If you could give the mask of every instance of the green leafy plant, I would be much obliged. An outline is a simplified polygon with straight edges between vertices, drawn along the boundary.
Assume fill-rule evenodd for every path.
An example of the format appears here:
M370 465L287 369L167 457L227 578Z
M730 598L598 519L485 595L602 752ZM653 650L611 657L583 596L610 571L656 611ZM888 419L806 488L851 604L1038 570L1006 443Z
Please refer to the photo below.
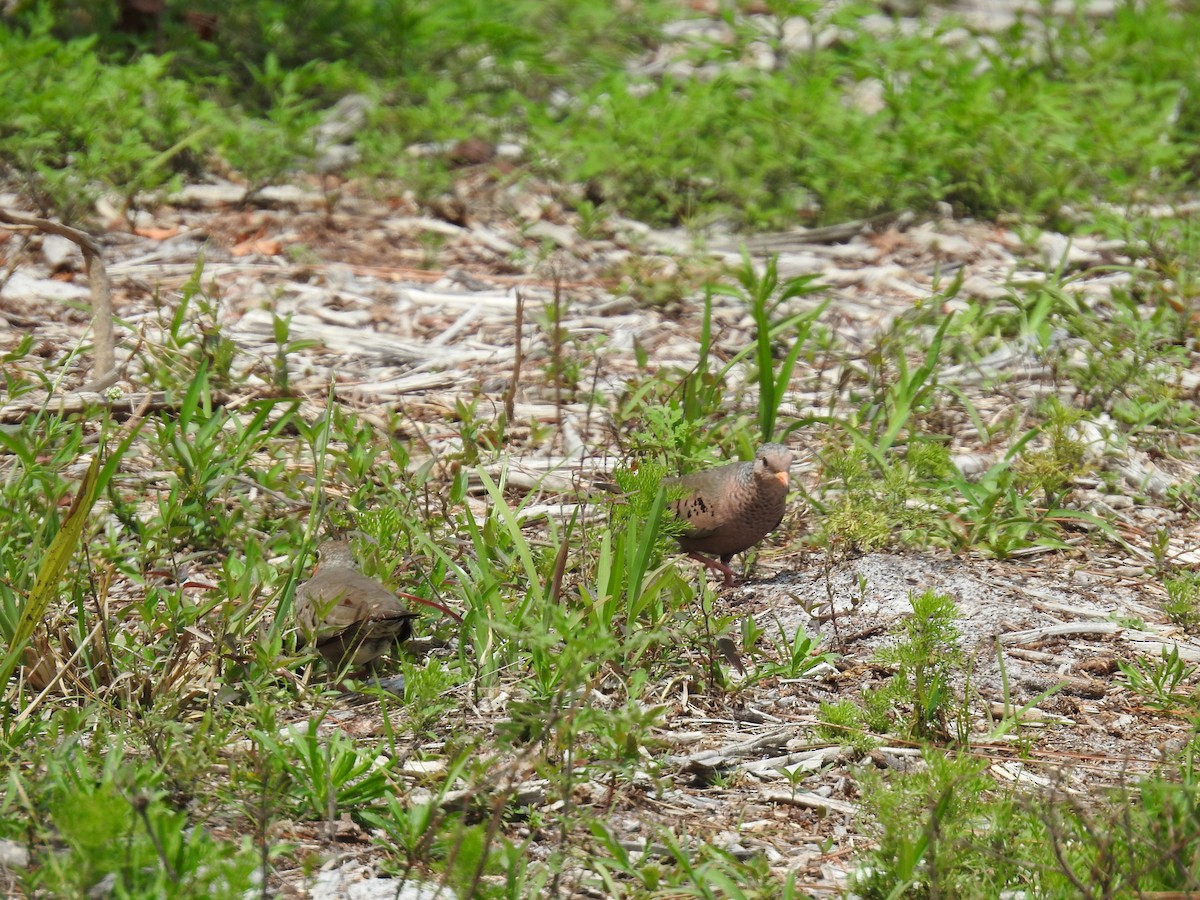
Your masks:
M287 360L289 354L312 348L317 342L309 339L290 340L291 316L281 317L276 314L272 314L272 330L276 348L273 370L275 384L280 392L286 394L290 392L290 379Z
M946 506L951 503L947 489L956 473L943 444L933 441L913 440L907 446L904 453L884 458L882 471L876 469L876 458L855 446L845 449L833 447L823 457L825 473L824 496L814 498L813 503L821 511L820 530L824 540L843 544L852 550L868 552L892 544L903 546L923 547L936 542Z
M992 886L1005 884L1006 870L995 871L985 850L989 834L1002 834L1012 818L1012 805L1003 798L988 798L992 783L984 774L985 763L967 755L947 756L926 751L923 770L885 782L876 773L863 773L864 797L878 841L878 848L868 854L869 861L854 877L854 890L865 898L893 898L949 894L984 896ZM976 838L976 823L990 823L985 834Z
M741 900L755 898L776 897L782 900L799 900L803 895L793 872L780 876L760 857L743 860L706 842L699 843L685 834L678 835L660 828L653 842L648 840L643 851L632 851L609 830L603 822L593 821L589 827L599 846L593 857L597 874L594 880L598 888L617 896L629 884L644 892L667 891L689 897L725 897Z
M804 351L814 323L827 306L829 300L801 313L781 315L781 311L789 301L823 290L816 275L793 277L780 282L777 256L769 257L760 276L748 255L744 251L742 265L736 272L738 286L734 288L718 285L715 291L745 300L755 325L755 342L752 348L735 356L720 371L718 379L722 381L745 356L753 357L755 368L749 380L758 385L758 425L762 441L767 442L775 438L779 406L790 384L795 365ZM781 362L776 362L777 346L783 345Z
M1078 523L1115 541L1120 540L1112 526L1093 514L1060 506L1044 507L1031 495L1035 492L1062 492L1074 477L1070 471L1055 468L1081 458L1077 439L1064 433L1052 438L1048 448L1029 457L1031 461L1024 469L1013 462L1022 458L1026 448L1040 433L1032 428L1009 447L1004 457L975 479L957 475L951 481L959 496L958 505L952 516L937 524L938 531L951 546L969 547L1004 559L1020 548L1032 546L1066 547L1061 531L1063 523ZM1060 427L1052 425L1052 432Z
M619 469L613 473L622 498L611 506L611 528L601 535L594 575L594 583L583 588L589 598L593 620L606 631L615 630L621 621L655 624L686 595L682 583L675 571L660 565L673 537L681 526L666 514L667 493L662 484L666 468L651 460L643 460L634 468Z
M155 298L161 332L144 345L142 361L151 384L159 390L177 390L180 385L188 383L204 366L207 370L207 377L223 388L231 381L236 346L219 325L219 304L217 298L203 287L205 259L199 256L173 309L164 309L161 296Z
M948 709L955 702L950 678L964 666L965 659L959 645L960 636L955 622L957 610L952 599L948 596L928 591L909 596L913 613L895 631L896 643L877 652L878 662L895 667L896 697L902 697L909 710L911 733L920 738L945 735Z
M10 64L0 76L0 156L15 162L27 191L44 213L54 213L70 223L85 214L103 191L114 192L128 208L139 193L171 184L178 176L178 168L211 129L216 107L200 98L194 88L169 75L169 59L147 54L123 66L104 65L94 50L95 38L61 42L49 34L53 23L48 7L33 13L28 34L6 28L0 35L0 53Z
M864 714L857 704L850 700L841 700L834 702L820 702L818 716L819 724L813 729L818 739L851 747L856 754L861 756L878 746L879 740L871 736Z
M440 779L434 785L427 799L415 800L392 791L386 792L381 806L364 810L361 815L364 820L388 838L387 849L401 853L405 872L418 867L428 867L437 862L444 862L448 851L454 845L454 835L463 828L462 817L445 812L445 798L456 783L471 776L469 754L463 753L451 761Z
M1190 632L1200 628L1200 575L1193 572L1180 572L1164 578L1164 586L1167 592L1167 598L1163 603L1163 610L1172 622Z
M60 529L51 542L38 570L37 578L29 592L27 599L22 604L10 594L5 597L3 630L6 638L7 650L0 664L0 683L6 682L25 652L27 645L58 591L60 581L68 569L96 498L101 478L101 460L97 455L91 463Z
M1082 411L1066 407L1058 398L1050 398L1043 409L1045 424L1040 428L1045 444L1044 448L1024 451L1016 460L1015 467L1019 480L1028 486L1027 490L1039 492L1044 496L1046 505L1052 507L1060 505L1076 479L1087 471L1085 463L1085 446L1074 428L1083 418Z
M983 550L999 558L1005 558L1015 550L1037 544L1064 547L1054 525L1029 497L1017 488L1017 472L1012 468L1011 459L1035 434L1031 431L1009 449L1004 459L992 466L977 479L958 478L955 482L963 502L954 519L946 520L950 538L958 545Z
M1180 685L1194 677L1200 667L1187 665L1180 657L1178 646L1172 645L1169 651L1164 645L1159 661L1137 657L1133 663L1118 659L1118 665L1124 682L1127 688L1146 698L1148 703L1160 709L1173 709L1183 705L1195 706L1195 697L1178 692Z
M869 455L880 469L885 468L885 457L902 433L909 428L914 415L930 404L937 384L938 363L943 342L952 320L952 316L944 316L928 343L922 363L914 369L909 367L905 343L906 328L897 326L884 343L895 348L890 354L883 344L870 358L875 371L871 374L875 396L863 405L852 423L842 423L858 448Z
M1105 411L1135 431L1144 431L1162 425L1190 432L1196 419L1194 404L1179 394L1176 374L1188 366L1179 335L1188 327L1180 323L1181 312L1171 303L1162 298L1148 311L1135 295L1114 291L1111 305L1099 316L1095 310L1082 310L1068 317L1065 324L1069 331L1097 349L1095 353L1069 357L1061 363L1064 373L1085 394L1082 405Z
M747 254L735 275L737 284L709 283L705 292L697 365L685 373L659 372L640 384L633 385L622 402L621 418L640 422L626 437L632 452L665 452L668 460L710 460L713 444L734 443L745 456L759 443L775 440L779 409L799 360L810 351L810 335L828 300L801 312L786 312L792 301L821 290L814 275L780 280L777 257L768 259L761 276ZM755 325L755 340L717 367L712 365L713 321L713 297L724 294L745 303ZM733 381L756 385L757 441L751 433L745 417L731 415L728 386ZM799 427L799 423L788 426L787 432Z
M281 737L263 732L256 733L255 739L263 749L278 758L292 796L305 813L317 820L333 822L343 811L380 802L389 791L390 785L386 764L382 765L374 752L358 746L340 730L320 731L321 722L314 718L305 727L293 729L290 734Z
M164 532L170 541L186 540L197 547L226 542L246 508L244 503L231 504L225 515L216 515L218 503L248 468L251 458L268 442L286 429L295 410L295 402L285 401L291 408L279 412L280 401L260 401L254 405L253 414L245 420L214 406L207 365L202 365L182 399L177 416L159 421L156 434L163 457L171 461L173 472L169 493L161 500L159 508Z
M773 643L779 658L779 662L766 664L760 668L761 674L790 678L799 678L823 663L829 663L832 658L831 654L818 652L819 639L815 639L799 626L789 639L781 624L777 622L778 640Z

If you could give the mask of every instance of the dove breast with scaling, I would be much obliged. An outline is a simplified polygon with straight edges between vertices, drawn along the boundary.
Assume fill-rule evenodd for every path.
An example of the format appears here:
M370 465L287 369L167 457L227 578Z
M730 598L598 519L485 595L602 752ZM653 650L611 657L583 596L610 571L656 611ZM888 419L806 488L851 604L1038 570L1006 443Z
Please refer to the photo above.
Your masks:
M784 517L793 452L781 444L770 443L762 446L753 460L733 463L667 480L686 488L689 493L674 503L674 512L689 528L677 538L681 548L692 553L708 553L721 557L726 564L733 555L749 549L778 527Z

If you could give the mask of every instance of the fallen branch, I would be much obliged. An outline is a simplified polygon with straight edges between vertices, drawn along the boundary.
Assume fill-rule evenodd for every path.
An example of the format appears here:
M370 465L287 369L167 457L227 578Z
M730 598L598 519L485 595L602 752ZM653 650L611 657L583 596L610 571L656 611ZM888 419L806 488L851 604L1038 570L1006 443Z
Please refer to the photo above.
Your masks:
M858 809L857 805L832 798L823 797L814 793L808 792L766 791L762 796L764 800L783 805L791 805L814 810L825 814L834 813L846 815L853 815L857 813Z
M132 416L144 403L146 411L153 411L178 405L178 399L170 397L166 392L128 393L114 399L105 394L92 391L81 391L65 395L49 397L44 393L24 396L0 408L0 423L20 423L35 413L46 412L64 415L77 414L99 407L107 407L111 409L115 417Z

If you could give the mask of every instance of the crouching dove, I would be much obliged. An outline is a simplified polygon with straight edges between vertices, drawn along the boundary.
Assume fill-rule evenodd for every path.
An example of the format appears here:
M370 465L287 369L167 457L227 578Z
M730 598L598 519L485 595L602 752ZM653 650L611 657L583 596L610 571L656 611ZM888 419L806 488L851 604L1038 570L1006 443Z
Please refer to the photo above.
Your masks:
M411 620L416 614L409 612L392 592L357 569L349 543L327 540L318 547L318 567L311 579L296 588L294 605L295 613L306 642L313 645L331 668L366 666L383 654L397 642L407 639L411 633Z
M734 574L728 565L734 555L750 548L778 526L785 512L792 452L781 444L769 443L761 447L753 460L733 463L667 480L667 484L678 484L690 492L674 503L675 513L689 528L677 538L680 546L690 557L724 574L726 588L734 584ZM711 554L720 558L714 559L702 554Z

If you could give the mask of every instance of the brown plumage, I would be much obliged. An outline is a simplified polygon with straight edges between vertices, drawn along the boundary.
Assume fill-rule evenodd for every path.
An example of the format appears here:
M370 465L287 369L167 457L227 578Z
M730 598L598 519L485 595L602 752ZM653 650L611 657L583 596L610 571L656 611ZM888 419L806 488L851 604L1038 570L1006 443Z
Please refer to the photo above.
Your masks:
M785 512L792 452L781 444L769 443L761 447L753 460L733 463L667 480L689 489L690 493L675 503L675 514L690 527L677 541L692 558L724 574L726 587L734 584L734 574L728 565L734 555L750 548L778 526ZM720 558L714 559L702 554L711 554Z
M294 610L306 642L313 645L332 668L364 666L382 655L397 642L405 639L411 634L411 620L416 615L406 610L397 597L380 583L358 571L349 543L327 540L318 547L318 567L312 578L296 589Z

